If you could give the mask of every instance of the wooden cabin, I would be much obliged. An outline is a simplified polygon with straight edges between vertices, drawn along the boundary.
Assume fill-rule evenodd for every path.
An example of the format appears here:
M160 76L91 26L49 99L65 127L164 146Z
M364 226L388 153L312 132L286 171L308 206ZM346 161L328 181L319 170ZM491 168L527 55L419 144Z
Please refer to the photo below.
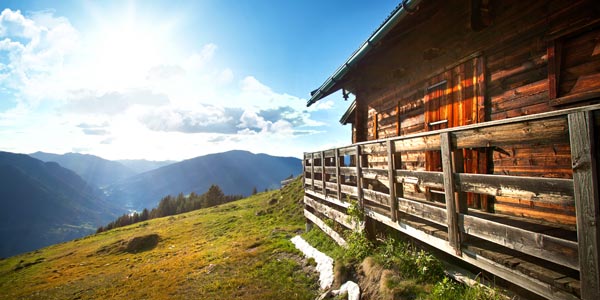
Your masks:
M310 105L339 90L356 97L339 121L352 126L351 146L305 154L306 217L334 235L334 231L318 221L327 217L341 222L349 198L360 200L370 218L390 226L549 299L600 299L597 159L600 155L597 139L600 127L600 2L591 0L568 1L462 0L404 0L360 48L317 89L311 93ZM489 242L506 247L506 251L490 252Z

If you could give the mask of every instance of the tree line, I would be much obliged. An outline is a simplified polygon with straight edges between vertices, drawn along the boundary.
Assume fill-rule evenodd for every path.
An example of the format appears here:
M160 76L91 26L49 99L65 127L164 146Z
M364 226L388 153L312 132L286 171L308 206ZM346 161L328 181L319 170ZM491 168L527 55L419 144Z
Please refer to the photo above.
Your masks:
M100 233L108 230L133 224L151 219L179 214L195 210L215 206L237 200L242 199L244 195L225 195L219 186L214 184L203 194L199 195L193 192L189 195L185 196L181 193L175 197L169 195L161 199L158 206L149 211L146 207L142 212L137 212L124 214L105 226L100 226L95 233Z

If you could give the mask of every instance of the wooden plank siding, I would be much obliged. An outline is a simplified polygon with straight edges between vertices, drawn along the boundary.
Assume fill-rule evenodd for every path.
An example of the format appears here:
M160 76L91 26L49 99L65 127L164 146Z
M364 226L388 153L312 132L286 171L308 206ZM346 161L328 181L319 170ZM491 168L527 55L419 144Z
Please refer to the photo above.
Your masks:
M391 37L383 42L352 71L360 80L351 80L345 90L350 90L357 96L355 117L352 127L356 132L354 142L369 141L419 133L426 131L535 114L573 106L600 103L600 22L593 1L537 1L531 4L516 0L493 3L494 16L490 26L476 31L466 30L461 24L471 12L465 1L452 0L441 3L424 3L420 9L427 17L408 17L402 27L390 33ZM483 149L464 148L464 168L466 173L558 178L571 179L572 175L569 146L563 131L552 143L522 144L517 141ZM519 203L498 194L493 197L468 193L468 207L573 225L575 221L573 209L530 202L524 199ZM401 153L401 169L441 171L440 153L429 150L437 146L437 137L431 137L431 147L424 148L398 141L394 146L414 150ZM388 163L384 152L366 155L367 165L374 168L386 168ZM421 191L410 185L404 185L407 198L427 199L433 190L428 187ZM445 123L429 126L432 122L449 120ZM506 131L510 134L520 131L514 128Z

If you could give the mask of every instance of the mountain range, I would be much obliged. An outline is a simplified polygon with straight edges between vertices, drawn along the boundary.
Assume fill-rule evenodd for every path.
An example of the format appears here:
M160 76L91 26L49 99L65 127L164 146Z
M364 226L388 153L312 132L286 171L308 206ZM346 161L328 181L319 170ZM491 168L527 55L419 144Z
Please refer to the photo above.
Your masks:
M279 188L281 180L301 173L302 168L300 159L289 157L278 157L235 150L227 152L202 156L174 163L137 160L125 162L129 167L118 161L110 161L96 156L71 153L61 155L39 152L28 155L0 151L0 204L3 208L0 212L0 258L90 234L98 227L106 224L127 211L154 208L165 195L188 194L192 192L205 193L212 184L218 185L228 195L250 195L254 189L259 190Z
M54 162L44 162L26 155L6 152L0 152L0 204L2 208L0 212L0 256L3 257L83 236L94 232L96 227L113 219L123 210L108 202L99 189L83 180L80 176Z
M107 160L97 156L87 154L73 153L66 153L61 155L57 154L42 152L36 152L28 155L34 158L47 162L57 162L62 166L71 170L77 173L88 183L101 187L111 184L132 176L173 163L173 161L158 161L136 160L127 160L115 161Z
M291 157L276 157L264 154L254 154L247 151L234 150L226 152L202 156L186 160L133 176L104 188L105 192L110 201L123 207L136 210L154 207L163 196L181 193L188 194L192 192L203 193L213 184L218 185L225 194L249 196L253 189L261 190L279 188L280 181L290 176L296 176L300 174L302 169L301 160Z
M137 174L142 173L168 165L177 162L172 160L162 161L154 161L139 159L129 159L127 160L117 160L117 162L123 165L131 170Z

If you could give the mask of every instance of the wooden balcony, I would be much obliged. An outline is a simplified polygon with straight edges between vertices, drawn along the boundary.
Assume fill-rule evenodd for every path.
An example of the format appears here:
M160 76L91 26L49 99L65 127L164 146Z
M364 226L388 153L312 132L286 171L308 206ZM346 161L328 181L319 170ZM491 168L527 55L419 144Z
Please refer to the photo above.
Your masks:
M600 293L598 204L598 152L597 131L600 121L600 105L588 106L434 131L361 143L339 148L304 154L305 216L341 244L345 243L341 234L329 226L322 220L330 219L351 230L355 228L345 213L352 200L359 202L369 220L384 224L461 260L549 299L598 299ZM570 144L572 163L572 179L465 173L463 169L463 149L485 149L493 151L497 147L514 144L545 145L554 143L566 143ZM467 206L468 194L509 197L575 209L576 225L565 225L511 215L490 212ZM401 158L416 151L440 151L442 172L402 168ZM411 196L423 190L438 194L435 201Z

